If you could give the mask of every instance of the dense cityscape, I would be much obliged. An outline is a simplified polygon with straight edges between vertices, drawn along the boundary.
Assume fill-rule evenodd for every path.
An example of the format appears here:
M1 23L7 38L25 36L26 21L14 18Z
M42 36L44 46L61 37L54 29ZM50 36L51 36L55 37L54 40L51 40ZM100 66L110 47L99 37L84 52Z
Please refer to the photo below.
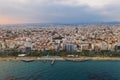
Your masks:
M0 0L0 80L120 80L120 0Z
M67 53L76 53L87 51L92 51L96 52L103 51L110 51L119 52L120 50L120 26L119 24L109 25L96 25L90 24L84 25L86 24L80 25L61 25L57 24L55 25L51 24L47 25L29 24L17 25L0 25L0 50L1 54L3 52L5 53L7 50L8 52L13 51L22 52L18 54L24 53L28 53L34 51L43 51L41 52L50 51L56 51L52 53L55 55L58 52L63 51Z

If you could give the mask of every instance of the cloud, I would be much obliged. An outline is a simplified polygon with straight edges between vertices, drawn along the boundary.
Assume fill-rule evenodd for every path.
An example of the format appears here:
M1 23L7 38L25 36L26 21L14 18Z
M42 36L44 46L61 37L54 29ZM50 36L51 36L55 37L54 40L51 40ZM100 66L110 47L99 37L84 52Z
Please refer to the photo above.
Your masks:
M119 0L0 0L0 16L2 19L0 18L0 22L2 23L2 20L3 18L5 22L7 20L7 21L14 20L9 23L19 22L20 20L20 23L24 22L30 23L28 22L32 23L36 22L37 23L56 23L72 23L89 22L94 22L111 21L120 21L120 13L119 15L120 9L119 11L120 5ZM8 20L6 19L8 18Z
M84 5L94 8L98 8L105 7L105 6L110 4L113 3L111 4L115 3L120 2L119 0L54 0L54 3L59 4L73 6L80 6Z

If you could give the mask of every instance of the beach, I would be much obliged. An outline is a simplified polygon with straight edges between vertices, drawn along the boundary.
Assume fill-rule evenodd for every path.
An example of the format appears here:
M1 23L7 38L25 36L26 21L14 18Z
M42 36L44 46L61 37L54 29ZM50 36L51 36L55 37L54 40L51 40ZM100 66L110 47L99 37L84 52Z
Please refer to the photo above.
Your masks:
M54 60L63 61L67 60L74 61L84 61L88 60L87 61L91 60L95 61L93 60L104 60L102 61L107 60L113 61L116 60L120 60L120 58L118 57L85 57L71 58L65 57L53 58L49 58L35 57L0 57L0 61L15 61L28 60L42 61L49 60L47 61L51 60L49 61Z

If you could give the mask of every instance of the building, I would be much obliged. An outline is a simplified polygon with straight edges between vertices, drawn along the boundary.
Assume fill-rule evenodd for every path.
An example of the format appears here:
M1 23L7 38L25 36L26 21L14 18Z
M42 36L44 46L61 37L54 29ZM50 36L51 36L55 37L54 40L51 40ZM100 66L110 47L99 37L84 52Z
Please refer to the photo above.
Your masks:
M79 50L82 50L80 51L85 50L93 50L94 49L94 45L91 43L80 43L79 46Z
M64 44L64 48L63 46L64 50L65 50L69 52L76 52L77 50L77 45L73 44Z
M116 45L115 47L115 51L120 52L120 45Z

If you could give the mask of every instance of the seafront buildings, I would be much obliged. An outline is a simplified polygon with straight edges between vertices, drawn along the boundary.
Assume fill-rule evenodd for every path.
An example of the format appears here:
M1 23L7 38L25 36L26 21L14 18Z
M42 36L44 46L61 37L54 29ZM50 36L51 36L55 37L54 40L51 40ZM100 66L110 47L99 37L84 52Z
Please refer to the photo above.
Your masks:
M76 51L79 52L83 50L96 50L94 51L101 50L115 50L120 51L120 25L42 25L34 24L30 25L25 24L23 25L0 25L0 50L4 50L13 49L25 51L36 50L42 50L40 51L49 50L64 50L72 52Z

